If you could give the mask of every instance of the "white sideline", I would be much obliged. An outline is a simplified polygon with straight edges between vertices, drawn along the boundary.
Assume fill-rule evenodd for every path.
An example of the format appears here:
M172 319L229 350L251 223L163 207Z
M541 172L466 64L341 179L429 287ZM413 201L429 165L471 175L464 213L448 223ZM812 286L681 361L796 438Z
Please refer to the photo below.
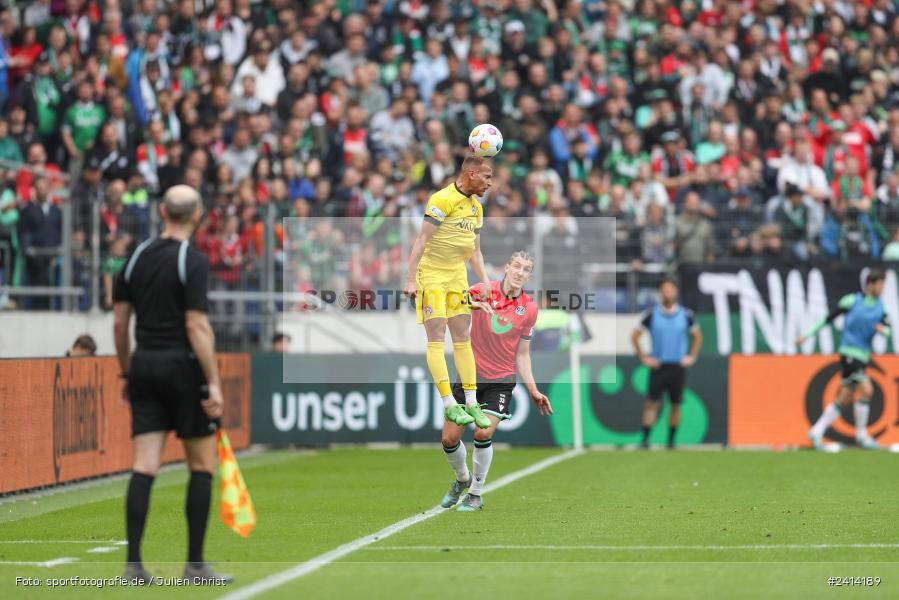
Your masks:
M439 546L435 545L405 546L377 546L364 549L368 551L425 551L470 550L474 551L489 550L557 550L561 551L576 550L620 551L675 550L759 550L777 549L792 550L833 549L872 549L883 548L888 549L899 548L899 543L848 543L846 544L762 544L740 545L632 545L628 546L616 545L455 545Z
M0 540L0 544L107 544L122 545L127 544L127 541L117 540Z
M290 568L259 580L253 583L221 596L221 600L244 600L258 595L309 574L356 551L393 535L410 527L448 511L439 505L424 512L395 523L375 533L359 538ZM583 453L581 450L572 450L556 455L504 476L487 485L484 493L495 491L519 480Z
M16 561L0 561L0 564L4 565L21 566L26 566L50 568L60 565L77 562L80 559L69 557L64 557L47 561L38 562Z

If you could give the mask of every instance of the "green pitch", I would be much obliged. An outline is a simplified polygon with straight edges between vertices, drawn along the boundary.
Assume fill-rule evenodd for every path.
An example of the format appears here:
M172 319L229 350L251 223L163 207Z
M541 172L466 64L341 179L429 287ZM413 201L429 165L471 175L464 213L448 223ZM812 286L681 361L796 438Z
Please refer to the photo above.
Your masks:
M652 452L585 452L486 494L486 510L476 513L444 512L259 596L279 598L349 598L422 599L472 596L491 598L738 598L899 597L899 456L851 451L836 455L799 452L656 451ZM227 592L287 569L437 505L452 477L439 448L427 450L342 450L315 452L272 452L239 459L260 519L249 539L242 539L219 523L214 505L207 545L207 559L238 578ZM132 597L133 588L49 590L46 578L113 577L122 573L124 526L124 479L0 504L0 596L8 598L93 597ZM179 577L187 543L183 515L185 475L181 469L161 475L154 486L143 554L148 568L156 575ZM560 453L553 450L496 450L492 481ZM224 589L167 587L140 593L145 597L219 598ZM828 577L880 577L878 587L828 586ZM16 576L44 580L43 587L16 586ZM54 561L63 558L77 561L48 567L10 564Z

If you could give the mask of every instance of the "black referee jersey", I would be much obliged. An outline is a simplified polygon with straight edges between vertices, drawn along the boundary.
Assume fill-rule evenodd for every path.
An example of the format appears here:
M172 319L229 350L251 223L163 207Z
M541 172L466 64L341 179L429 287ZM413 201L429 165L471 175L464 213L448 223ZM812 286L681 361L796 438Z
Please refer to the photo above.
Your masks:
M137 344L128 373L128 391L132 416L132 435L173 430L181 440L212 435L218 428L220 420L207 418L201 403L208 393L207 383L201 366L192 350L186 328L186 310L208 311L207 289L208 261L205 255L191 248L186 241L159 238L145 241L135 249L117 278L114 294L115 302L129 302L135 309Z
M117 277L114 288L114 302L127 302L133 306L136 320L136 334L137 350L191 350L186 328L185 315L187 310L208 312L207 290L209 274L209 264L206 255L191 247L189 242L165 238L156 238L143 241L132 253Z

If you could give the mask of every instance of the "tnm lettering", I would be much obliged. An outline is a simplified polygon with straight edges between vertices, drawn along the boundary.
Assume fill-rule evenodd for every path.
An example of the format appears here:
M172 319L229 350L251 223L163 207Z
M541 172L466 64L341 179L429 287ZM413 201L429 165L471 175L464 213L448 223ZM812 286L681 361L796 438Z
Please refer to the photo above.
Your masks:
M711 296L716 319L717 345L719 354L728 355L732 353L756 354L758 342L764 341L772 354L794 354L798 351L792 341L828 315L828 292L833 286L826 285L823 273L818 269L810 269L806 278L799 269L790 269L785 275L773 268L764 274L768 292L766 298L759 289L762 275L754 277L746 268L734 273L703 272L698 276L697 286L700 293ZM799 351L807 354L815 351L816 342L819 353L830 354L835 350L834 329L841 326L839 319L833 325L822 328L814 339L807 341ZM894 271L888 269L882 299L887 313L894 320L899 319L899 282ZM731 296L737 299L741 347L734 348L731 326ZM886 351L886 338L877 335L872 343L876 354ZM899 347L899 327L892 332L893 347ZM859 274L859 288L867 272L864 268Z
M84 452L99 450L99 417L101 398L101 385L99 373L96 369L89 375L82 377L76 375L71 361L65 374L61 365L57 363L54 380L53 405L53 432L54 462L57 478L59 473L59 457Z

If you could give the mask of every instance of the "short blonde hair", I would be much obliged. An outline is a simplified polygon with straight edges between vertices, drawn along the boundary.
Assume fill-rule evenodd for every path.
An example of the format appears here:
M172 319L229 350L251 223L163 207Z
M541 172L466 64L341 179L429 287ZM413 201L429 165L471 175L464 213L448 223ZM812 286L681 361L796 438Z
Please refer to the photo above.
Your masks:
M464 171L470 169L476 169L480 167L485 165L489 165L489 161L485 158L471 155L465 158L462 163L461 170Z

